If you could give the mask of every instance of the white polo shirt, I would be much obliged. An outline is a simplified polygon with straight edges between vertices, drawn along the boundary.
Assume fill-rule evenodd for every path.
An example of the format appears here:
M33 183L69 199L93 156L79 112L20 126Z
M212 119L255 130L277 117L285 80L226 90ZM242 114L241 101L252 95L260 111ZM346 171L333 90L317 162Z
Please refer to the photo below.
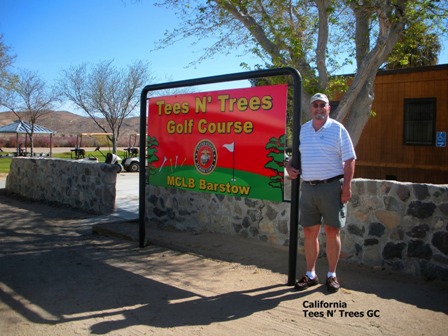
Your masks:
M312 126L312 120L309 121L302 125L300 133L300 144L299 148L301 155L301 162L302 166L301 175L302 179L306 181L319 180L325 180L339 175L343 175L344 171L344 161L351 159L356 159L355 151L350 137L344 126L336 120L328 118L324 125L316 132Z

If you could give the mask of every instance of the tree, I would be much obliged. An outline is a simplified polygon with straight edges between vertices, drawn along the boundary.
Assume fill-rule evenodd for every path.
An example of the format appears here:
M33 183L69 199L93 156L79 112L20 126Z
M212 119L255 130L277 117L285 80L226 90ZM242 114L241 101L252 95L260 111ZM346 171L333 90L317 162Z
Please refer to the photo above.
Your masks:
M118 140L120 135L120 129L125 118L131 115L140 102L140 90L153 79L149 70L149 64L138 60L126 68L118 69L112 65L113 61L103 61L89 68L86 64L72 67L70 69L63 71L63 76L58 82L58 86L60 93L91 117L97 126L106 133L112 133L110 140L113 145L113 153L116 153Z
M10 69L15 59L15 55L10 54L10 47L4 44L3 40L3 36L4 35L0 34L0 89L7 89L9 85L13 82L14 75L11 73ZM0 96L0 103L2 100L2 96Z
M384 63L406 29L408 22L425 21L435 30L445 30L448 4L437 0L307 0L300 1L268 0L210 0L206 1L176 0L165 0L157 5L175 9L183 24L170 32L159 43L159 48L174 43L181 38L196 36L198 41L215 33L217 42L204 50L203 58L219 53L227 54L244 43L245 51L259 56L265 63L262 68L291 66L299 70L302 76L304 85L302 110L309 111L309 97L316 91L322 91L332 95L333 91L332 75L343 65L355 61L357 69L352 81L342 98L335 113L336 119L343 120L356 145L363 129L369 118L374 96L374 79L379 68Z
M429 27L423 22L415 22L404 33L402 39L397 44L392 52L389 56L386 65L383 67L388 70L395 69L417 67L436 65L438 60L438 55L441 50L441 46L438 35L434 33L429 33Z
M35 127L39 118L47 114L52 112L53 105L58 99L54 89L48 87L45 81L40 78L37 72L26 70L21 70L17 75L8 77L10 78L4 88L0 88L2 99L0 103L2 105L15 114L20 121L25 121L32 127L27 133L30 139L30 147L31 155L33 155L34 147L33 138Z

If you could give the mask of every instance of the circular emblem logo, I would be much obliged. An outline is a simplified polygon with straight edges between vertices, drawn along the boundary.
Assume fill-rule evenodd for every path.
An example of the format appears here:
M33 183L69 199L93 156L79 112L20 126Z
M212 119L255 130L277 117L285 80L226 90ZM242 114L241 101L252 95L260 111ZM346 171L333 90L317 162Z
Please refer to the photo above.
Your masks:
M196 168L198 172L204 175L210 174L215 169L217 162L218 156L217 158L217 153L215 145L211 141L204 139L206 140L202 140L196 145L194 153L194 160Z

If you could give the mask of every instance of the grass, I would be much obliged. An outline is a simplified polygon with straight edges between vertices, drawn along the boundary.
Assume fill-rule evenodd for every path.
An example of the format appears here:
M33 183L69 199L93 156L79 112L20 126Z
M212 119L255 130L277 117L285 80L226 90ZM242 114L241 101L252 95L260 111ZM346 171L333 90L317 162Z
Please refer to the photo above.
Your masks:
M0 174L5 175L9 174L12 157L1 157L0 160ZM52 158L69 159L71 159L71 152L69 151L67 152L57 153L53 153ZM104 162L105 159L100 153L92 151L87 151L86 153L86 157L93 156L97 157L100 162ZM119 150L118 152L117 150L117 155L121 157L123 160L124 156L124 152ZM5 151L1 154L5 155Z
M11 158L0 158L0 174L8 174L10 169L10 165L12 160Z

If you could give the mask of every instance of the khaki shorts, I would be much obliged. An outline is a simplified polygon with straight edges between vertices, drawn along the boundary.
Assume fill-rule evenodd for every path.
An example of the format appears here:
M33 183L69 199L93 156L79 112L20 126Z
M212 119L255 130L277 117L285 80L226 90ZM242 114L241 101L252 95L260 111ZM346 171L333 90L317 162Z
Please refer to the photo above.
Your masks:
M346 205L341 203L342 179L325 184L311 185L305 183L301 183L301 191L299 207L299 224L304 227L322 224L328 225L335 228L341 228L345 226L346 216Z

